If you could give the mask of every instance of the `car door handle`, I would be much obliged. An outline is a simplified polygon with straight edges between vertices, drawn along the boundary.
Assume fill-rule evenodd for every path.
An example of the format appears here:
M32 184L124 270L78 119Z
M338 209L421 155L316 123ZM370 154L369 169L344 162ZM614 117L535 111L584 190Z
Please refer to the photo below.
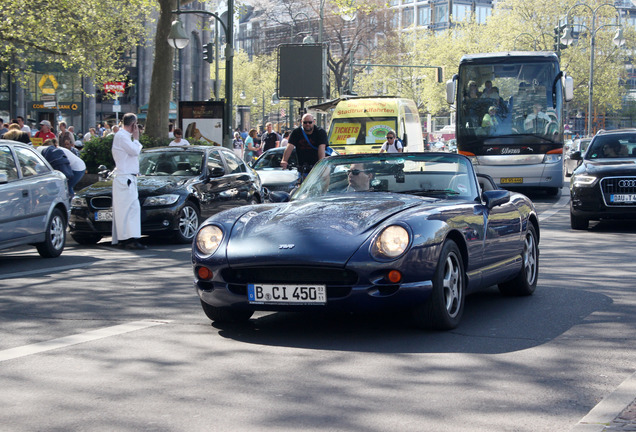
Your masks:
M22 196L24 197L28 197L29 193L28 190L23 190L22 192Z

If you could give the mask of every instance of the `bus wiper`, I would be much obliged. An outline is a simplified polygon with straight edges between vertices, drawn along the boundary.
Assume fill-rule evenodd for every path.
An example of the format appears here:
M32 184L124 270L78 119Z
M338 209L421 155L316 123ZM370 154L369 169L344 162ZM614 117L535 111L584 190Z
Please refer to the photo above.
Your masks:
M523 139L535 138L545 142L554 143L556 142L551 139L544 136L545 135L530 133L525 133L521 134L509 134L493 136L485 138L483 141L484 144L494 145L495 144L503 144L497 141L501 139L512 138L517 140L516 144L524 144L528 143ZM521 140L518 139L521 138Z

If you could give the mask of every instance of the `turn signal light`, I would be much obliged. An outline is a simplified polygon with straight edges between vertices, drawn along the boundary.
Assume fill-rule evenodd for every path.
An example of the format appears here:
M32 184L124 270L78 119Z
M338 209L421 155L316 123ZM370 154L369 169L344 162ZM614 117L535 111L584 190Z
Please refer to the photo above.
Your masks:
M212 271L205 267L199 267L197 270L197 276L202 280L208 280L212 279L213 275Z
M392 283L399 283L402 279L402 275L400 271L396 270L390 270L387 275L387 279Z

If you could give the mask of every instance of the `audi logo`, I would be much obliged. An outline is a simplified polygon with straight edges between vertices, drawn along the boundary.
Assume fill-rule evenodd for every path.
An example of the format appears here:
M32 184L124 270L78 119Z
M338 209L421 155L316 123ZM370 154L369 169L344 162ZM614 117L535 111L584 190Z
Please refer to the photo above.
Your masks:
M621 180L618 182L618 186L624 188L632 187L636 187L636 180Z

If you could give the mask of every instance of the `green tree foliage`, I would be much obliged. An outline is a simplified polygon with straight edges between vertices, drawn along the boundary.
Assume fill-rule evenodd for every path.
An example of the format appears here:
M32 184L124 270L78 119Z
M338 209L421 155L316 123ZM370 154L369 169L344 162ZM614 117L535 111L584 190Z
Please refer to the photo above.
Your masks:
M538 0L531 2L523 0L503 0L498 2L485 24L478 24L472 17L465 21L457 23L450 29L439 32L423 30L401 32L399 43L387 45L388 49L379 46L374 57L375 62L441 66L444 70L444 80L448 80L457 72L459 61L464 54L483 53L518 50L523 51L554 51L554 28L560 20L564 22L566 13L569 9L571 17L577 17L577 23L592 27L590 9L580 6L573 7L577 0ZM615 33L616 11L611 7L604 6L598 9L596 22L594 84L594 105L599 112L610 112L620 108L622 96L625 90L621 78L625 76L626 57L634 49L634 31L628 26L623 26L626 45L620 50L612 42ZM435 115L447 110L444 94L444 84L438 84L431 78L425 79L426 74L415 69L410 71L397 68L390 70L375 68L369 73L364 73L356 78L355 90L359 94L399 94L417 101L422 111ZM587 111L589 84L590 54L590 31L577 25L581 37L576 45L561 49L561 66L575 81L575 98L569 108ZM592 9L604 3L598 0L589 4Z
M234 59L234 77L233 100L236 105L247 105L251 106L251 122L253 127L260 123L263 116L263 99L265 107L265 115L271 110L271 97L276 91L276 68L272 67L277 61L275 52L268 55L253 56L251 60L245 52L240 50L235 52ZM256 104L252 103L255 99ZM243 95L244 99L240 96Z
M93 79L97 83L122 78L125 65L122 61L124 53L136 48L145 35L144 25L152 7L152 0L112 0L105 2L98 0L64 0L53 2L41 0L26 2L22 0L1 0L0 5L0 41L0 56L4 61L0 63L0 68L12 74L15 78L24 80L27 73L41 68L42 63L51 64Z

